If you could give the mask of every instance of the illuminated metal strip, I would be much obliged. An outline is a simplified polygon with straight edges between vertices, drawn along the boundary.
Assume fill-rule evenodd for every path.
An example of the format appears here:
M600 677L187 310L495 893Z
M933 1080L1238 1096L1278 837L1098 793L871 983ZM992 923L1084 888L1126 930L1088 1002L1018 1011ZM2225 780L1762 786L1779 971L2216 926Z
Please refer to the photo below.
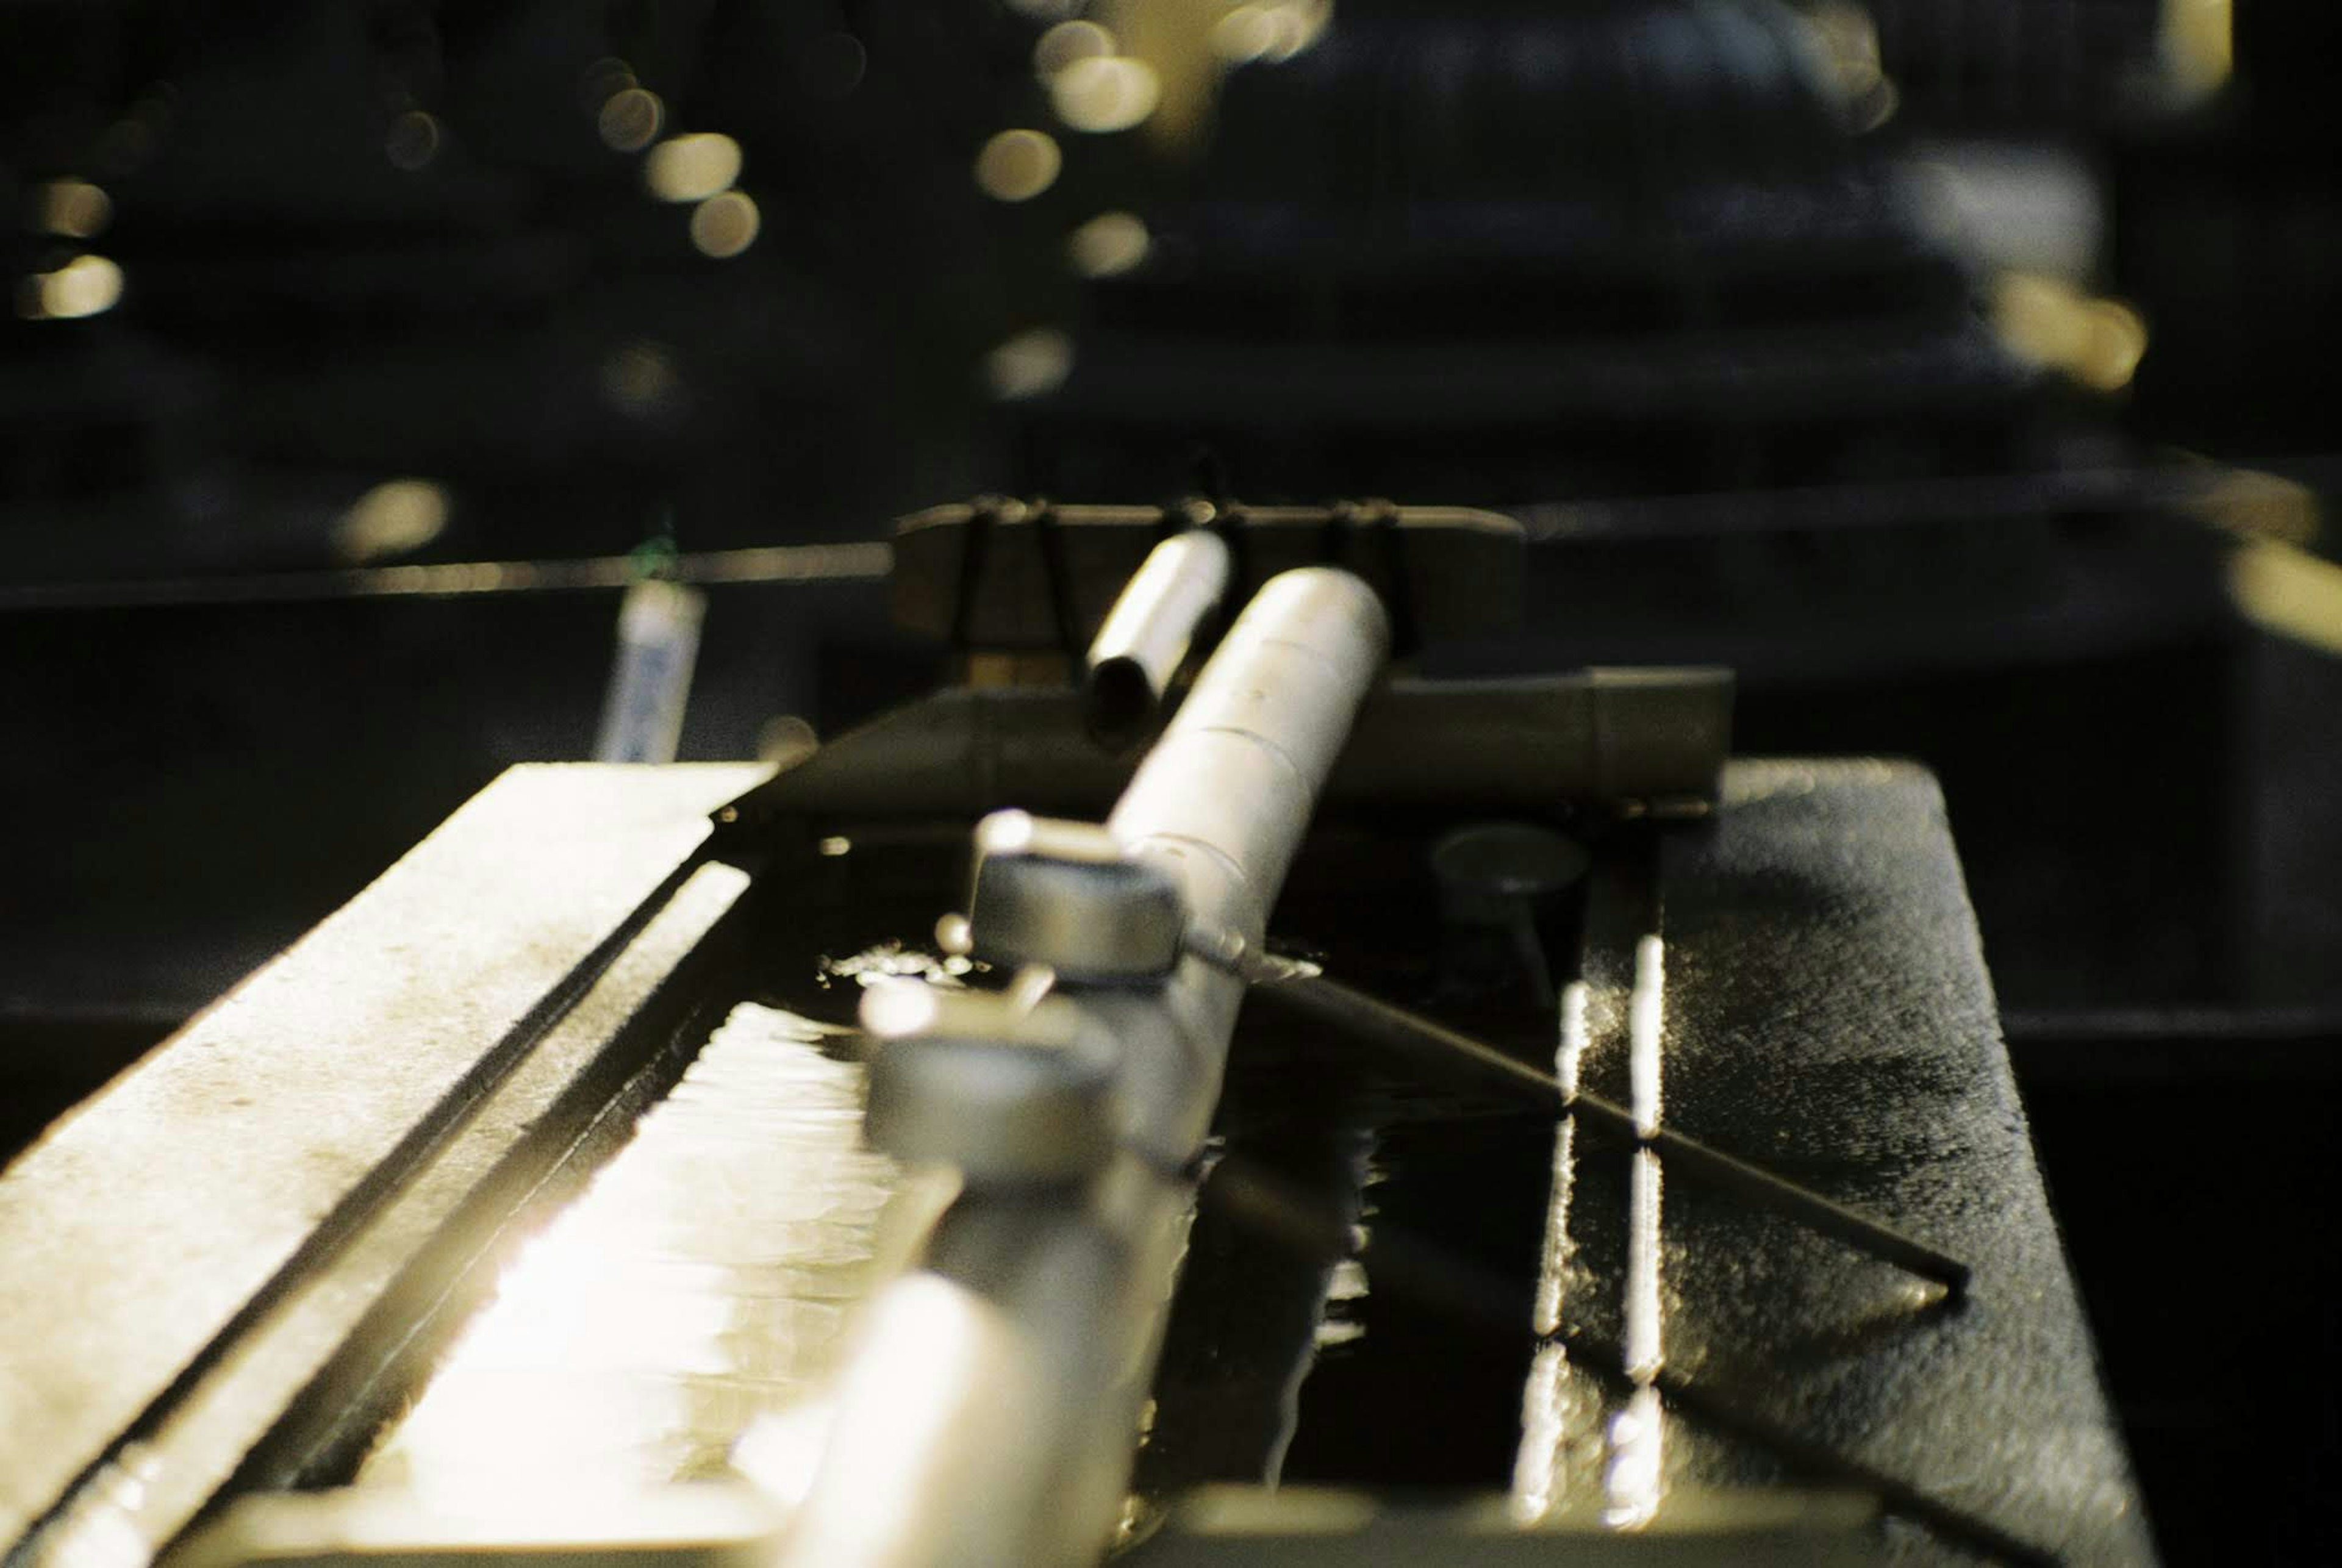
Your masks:
M862 1144L865 1068L824 1048L835 1030L777 1010L744 1003L716 1032L673 1092L642 1118L632 1142L598 1173L586 1193L522 1251L432 1382L361 1473L359 1483L482 1499L593 1495L720 1473L734 1444L756 1419L798 1406L827 1371L854 1308L870 1285L881 1213L900 1185L894 1164Z
M619 590L652 574L696 584L760 584L876 582L887 577L893 548L882 541L754 547L654 558L633 554L558 560L450 563L259 574L0 586L0 610L134 608L148 606L304 603L395 597L444 598L493 594Z
M119 1470L129 1496L202 1491L201 1477L154 1474L185 1457L162 1437L218 1375L243 1377L237 1347L274 1305L345 1260L411 1179L453 1145L535 1050L551 1044L674 898L709 831L706 812L761 776L754 766L662 768L528 767L508 773L346 906L50 1132L0 1178L0 1250L13 1263L0 1285L0 1543ZM282 1406L272 1395L241 1410L221 1443L232 1467ZM195 1470L208 1475L222 1456L206 1439ZM526 1124L499 1129L505 1147L521 1140ZM375 1277L357 1298L362 1309L384 1285ZM120 1470L134 1437L137 1465Z

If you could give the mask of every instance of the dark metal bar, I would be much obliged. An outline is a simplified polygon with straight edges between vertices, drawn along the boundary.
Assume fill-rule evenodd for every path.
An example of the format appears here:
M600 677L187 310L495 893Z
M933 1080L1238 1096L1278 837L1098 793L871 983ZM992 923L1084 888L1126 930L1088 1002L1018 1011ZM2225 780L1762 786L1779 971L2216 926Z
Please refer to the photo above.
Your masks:
M461 562L261 574L0 585L0 612L308 603L375 598L447 598L544 593L611 592L626 588L645 575L645 562L631 554L572 559ZM679 555L663 564L662 574L676 581L700 585L883 582L887 574L892 548L882 541L752 547Z
M1252 994L1283 1003L1408 1064L1578 1115L1583 1123L1646 1146L1673 1162L1676 1169L1947 1287L1954 1297L1965 1293L1972 1273L1966 1263L1778 1175L1664 1126L1643 1134L1629 1110L1584 1091L1569 1095L1554 1076L1478 1040L1298 965L1288 965L1256 981Z

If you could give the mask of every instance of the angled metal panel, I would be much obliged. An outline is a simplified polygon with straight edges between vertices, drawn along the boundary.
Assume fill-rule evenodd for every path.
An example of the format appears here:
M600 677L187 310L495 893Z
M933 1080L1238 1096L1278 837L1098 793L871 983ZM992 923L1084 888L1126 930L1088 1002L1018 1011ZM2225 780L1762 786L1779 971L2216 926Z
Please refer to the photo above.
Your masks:
M642 768L556 765L510 770L347 905L58 1124L0 1178L0 1542L15 1540L301 1262L328 1250L577 997L674 884L709 834L709 813L764 776L755 765Z

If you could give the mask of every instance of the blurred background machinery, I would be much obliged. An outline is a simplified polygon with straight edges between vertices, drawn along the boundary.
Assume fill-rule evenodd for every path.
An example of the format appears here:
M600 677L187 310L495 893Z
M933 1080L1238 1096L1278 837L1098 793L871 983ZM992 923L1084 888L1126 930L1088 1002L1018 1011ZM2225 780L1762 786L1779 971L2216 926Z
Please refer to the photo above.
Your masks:
M680 756L782 755L934 683L955 650L885 624L885 521L947 496L1276 504L1363 494L1502 509L1526 527L1526 629L1435 649L1426 671L1458 675L1636 661L1732 665L1741 751L1905 754L1942 777L2027 1104L2124 1426L2167 1554L2318 1560L2337 1537L2334 1261L2298 1227L2336 1189L2321 1151L2342 1031L2342 578L2320 534L2342 347L2342 117L2325 79L2342 19L2311 0L976 0L318 5L282 15L230 5L0 3L0 641L6 897L0 901L0 1117L12 1147L321 916L510 763L590 756L606 734L620 596L646 579L705 594ZM2291 1375L2231 1365L2234 1345L2282 1346ZM2210 1137L2213 1111L2253 1117L2242 1151Z

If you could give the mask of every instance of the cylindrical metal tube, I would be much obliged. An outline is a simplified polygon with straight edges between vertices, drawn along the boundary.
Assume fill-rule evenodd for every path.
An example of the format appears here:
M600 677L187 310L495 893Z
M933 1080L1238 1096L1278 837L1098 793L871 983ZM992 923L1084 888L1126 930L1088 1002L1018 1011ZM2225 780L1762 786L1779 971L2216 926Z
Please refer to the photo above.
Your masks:
M1226 591L1231 567L1229 549L1216 534L1200 529L1177 534L1157 544L1117 598L1091 644L1086 660L1085 722L1094 740L1117 749L1145 732L1189 650L1198 627Z
M1059 1197L971 1190L939 1223L925 1265L882 1289L842 1377L837 1421L791 1540L786 1568L1071 1568L1096 1560L1116 1523L1174 1285L1191 1188L1180 1172L1202 1144L1216 1104L1243 982L1189 955L1159 988L1067 993L1118 1043L1114 1117L1126 1152L1090 1190ZM1388 650L1388 621L1370 588L1339 570L1309 567L1274 578L1238 619L1108 820L1121 842L1177 880L1197 921L1257 937L1306 829L1312 804Z
M1328 774L1388 650L1388 618L1371 589L1349 573L1306 567L1272 578L1239 617L1107 819L1108 830L1132 852L1164 869L1182 889L1191 924L1239 933L1256 944ZM1157 1017L1176 1021L1186 1049L1141 1050L1130 1044L1147 1032L1145 1017L1117 1018L1126 1047L1121 1095L1126 1139L1163 1159L1183 1161L1202 1143L1216 1102L1226 1047L1244 984L1190 956L1149 1008ZM1128 1013L1126 999L1101 998L1099 1005Z

